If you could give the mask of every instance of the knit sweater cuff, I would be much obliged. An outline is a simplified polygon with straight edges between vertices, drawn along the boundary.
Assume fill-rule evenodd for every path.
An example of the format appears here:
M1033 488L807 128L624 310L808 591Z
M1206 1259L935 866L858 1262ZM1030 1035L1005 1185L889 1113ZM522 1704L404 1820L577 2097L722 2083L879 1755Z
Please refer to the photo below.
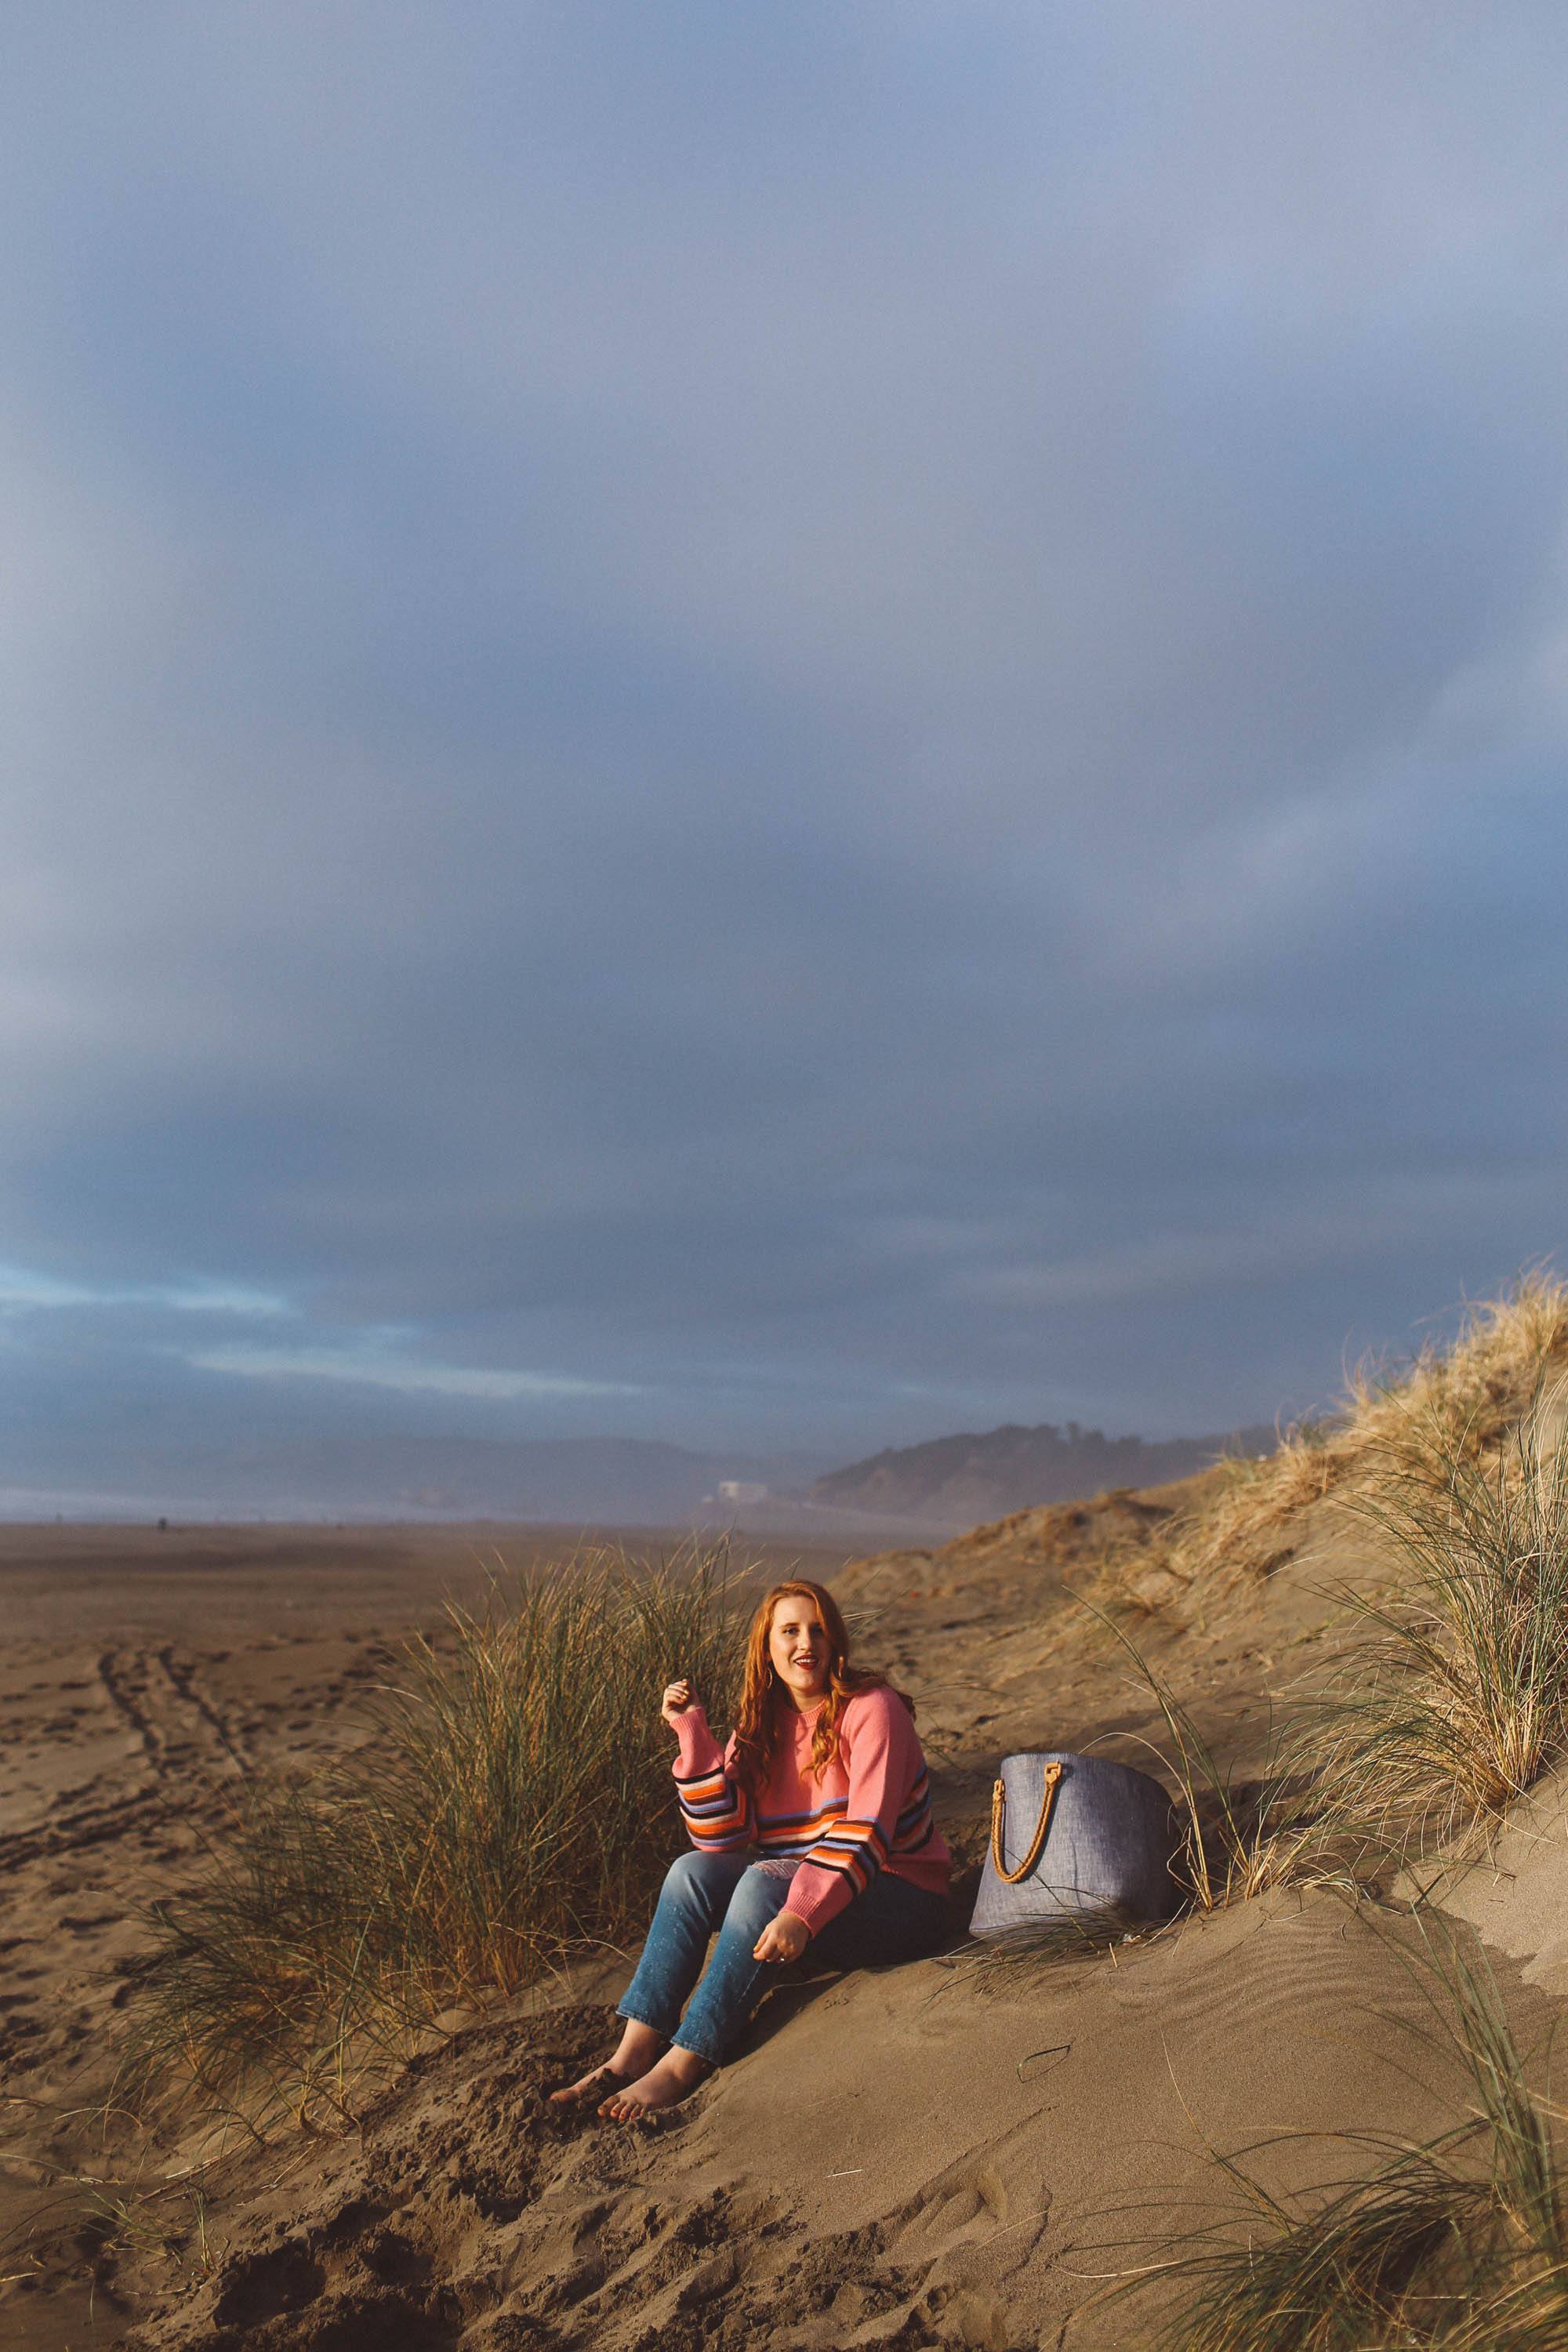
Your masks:
M681 1713L673 1724L679 1747L673 1769L677 1779L689 1780L721 1768L722 1752L708 1724L704 1709L696 1704Z
M805 1862L795 1873L784 1907L801 1919L814 1936L853 1900L854 1889L842 1873Z

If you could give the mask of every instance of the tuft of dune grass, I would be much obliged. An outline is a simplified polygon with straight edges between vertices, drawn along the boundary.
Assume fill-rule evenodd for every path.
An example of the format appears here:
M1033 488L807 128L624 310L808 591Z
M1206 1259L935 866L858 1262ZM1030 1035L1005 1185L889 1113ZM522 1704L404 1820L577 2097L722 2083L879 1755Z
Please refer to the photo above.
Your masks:
M1176 1840L1172 1874L1185 1907L1204 1914L1250 1899L1283 1885L1354 1886L1349 1864L1356 1842L1347 1850L1342 1808L1329 1793L1329 1778L1309 1755L1300 1724L1270 1717L1261 1771L1246 1779L1212 1747L1194 1716L1122 1625L1090 1601L1083 1604L1120 1645L1155 1702L1163 1727L1163 1738L1142 1743L1173 1792L1173 1821Z
M1336 1426L1297 1433L1264 1462L1227 1465L1205 1507L1168 1534L1162 1571L1168 1584L1210 1599L1290 1555L1303 1509L1328 1495L1374 1534L1380 1580L1328 1594L1337 1611L1323 1671L1289 1695L1290 1714L1272 1729L1261 1780L1241 1790L1126 1630L1149 1591L1146 1550L1134 1580L1114 1558L1080 1600L1124 1648L1161 1708L1165 1736L1157 1751L1184 1827L1184 1874L1198 1908L1210 1909L1284 1881L1340 1883L1470 1837L1491 1822L1568 1751L1568 1289L1532 1274L1508 1298L1477 1308L1451 1350L1427 1352L1398 1382L1361 1380Z
M195 1889L154 1906L155 1957L140 1988L121 2095L142 2105L161 2083L180 2079L210 2106L307 2117L324 2109L347 2114L353 2081L375 2059L405 2054L443 2011L510 1995L546 1978L583 1948L617 1944L639 1927L679 1832L660 1690L685 1674L720 1717L731 1706L742 1649L739 1580L721 1547L649 1569L604 1551L494 1589L481 1616L450 1609L445 1642L413 1641L398 1678L370 1702L366 1738L307 1786L260 1785Z
M1568 2222L1552 2140L1550 2104L1534 2091L1487 1962L1429 1916L1418 1920L1423 1940L1405 1960L1424 1993L1431 2025L1415 2030L1430 2058L1459 2073L1456 2123L1415 2145L1371 2132L1323 2135L1349 2156L1349 2167L1287 2205L1261 2179L1256 2159L1299 2135L1271 2134L1234 2154L1208 2147L1208 2158L1230 2192L1231 2213L1189 2232L1113 2295L1143 2294L1153 2283L1170 2297L1156 2339L1169 2352L1413 2352L1422 2347L1463 2352L1544 2352L1568 2344Z
M1325 1419L1288 1428L1271 1455L1225 1458L1196 1507L1174 1517L1142 1548L1110 1554L1090 1591L1098 1602L1154 1612L1205 1603L1271 1573L1292 1557L1300 1542L1302 1515L1331 1496L1352 1502L1385 1481L1391 1457L1415 1444L1430 1448L1434 1441L1478 1462L1495 1452L1557 1371L1568 1373L1568 1286L1543 1268L1528 1271L1504 1297L1471 1307L1451 1345L1430 1344L1402 1367L1366 1362L1349 1375L1342 1404Z
M1349 1625L1316 1741L1315 1768L1343 1806L1385 1844L1428 1846L1500 1815L1568 1749L1568 1458L1555 1399L1541 1397L1490 1450L1433 1413L1395 1426L1352 1506L1380 1538L1396 1572L1380 1593L1346 1590L1338 1596Z
M1124 1650L1158 1706L1163 1737L1146 1743L1173 1791L1188 1909L1211 1911L1282 1883L1329 1885L1357 1901L1366 1870L1485 1830L1568 1749L1568 1289L1532 1274L1509 1297L1475 1309L1452 1349L1426 1351L1399 1379L1359 1375L1335 1423L1292 1434L1268 1461L1226 1465L1199 1507L1167 1529L1152 1572L1149 1546L1110 1558L1081 1601ZM1459 2064L1467 2090L1452 2128L1415 2146L1368 2132L1336 2135L1342 2168L1308 2197L1280 2200L1256 2164L1280 2134L1237 2152L1207 2151L1234 2200L1226 2221L1160 2244L1117 2294L1162 2287L1169 2297L1156 2337L1171 2352L1568 2352L1568 2222L1550 2127L1558 2112L1533 2090L1486 1961L1426 1910L1416 1913L1433 2051ZM1382 1587L1342 1589L1334 1673L1292 1694L1293 1717L1270 1728L1261 1778L1241 1783L1132 1639L1127 1620L1196 1586L1198 1601L1271 1571L1297 1549L1302 1511L1331 1496L1373 1529L1384 1570ZM971 1960L970 1978L1016 1977L1110 1943L1111 1924L1092 1921Z

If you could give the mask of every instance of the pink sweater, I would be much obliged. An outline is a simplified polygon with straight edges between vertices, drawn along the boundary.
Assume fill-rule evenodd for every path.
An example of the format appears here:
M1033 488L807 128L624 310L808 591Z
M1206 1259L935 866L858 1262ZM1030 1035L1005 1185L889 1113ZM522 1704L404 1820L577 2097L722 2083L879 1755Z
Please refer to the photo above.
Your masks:
M734 1739L721 1754L700 1706L691 1706L676 1720L679 1748L674 1769L682 1813L693 1845L703 1851L729 1852L756 1846L763 1859L797 1859L785 1906L816 1933L885 1869L936 1895L947 1890L952 1858L931 1818L924 1759L909 1708L891 1688L876 1685L849 1698L840 1718L837 1753L818 1783L812 1771L811 1750L817 1709L804 1714L789 1709L783 1739L754 1805L732 1773Z

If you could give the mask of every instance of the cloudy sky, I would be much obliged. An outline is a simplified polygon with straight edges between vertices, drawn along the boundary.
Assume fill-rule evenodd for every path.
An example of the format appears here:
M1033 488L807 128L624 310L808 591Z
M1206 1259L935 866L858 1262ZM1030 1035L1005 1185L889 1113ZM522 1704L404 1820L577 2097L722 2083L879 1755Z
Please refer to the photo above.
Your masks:
M1347 1351L1404 1347L1565 1240L1568 173L1568 16L1560 5L1035 0L555 0L12 2L0 78L0 426L1 1122L0 1478L33 1486L187 1436L194 1448L268 1431L628 1434L852 1454L963 1426L1072 1417L1154 1435L1268 1419L1333 1391Z

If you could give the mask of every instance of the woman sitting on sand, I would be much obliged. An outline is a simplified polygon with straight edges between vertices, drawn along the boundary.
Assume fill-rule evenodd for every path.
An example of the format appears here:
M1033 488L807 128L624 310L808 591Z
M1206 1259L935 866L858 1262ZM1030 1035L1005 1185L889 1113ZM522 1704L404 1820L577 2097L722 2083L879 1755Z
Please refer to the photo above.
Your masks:
M724 2054L763 1992L768 1971L806 1951L828 1969L884 1965L930 1955L943 1940L950 1854L931 1819L926 1769L909 1700L878 1674L849 1666L847 1628L833 1596L812 1582L786 1581L767 1593L750 1629L736 1730L722 1753L686 1679L666 1687L660 1712L680 1742L674 1769L680 1807L694 1848L668 1870L638 1968L617 2010L626 2029L609 2061L552 2096L557 2103L584 2104L601 2091L600 2115L628 2123L679 2102Z

